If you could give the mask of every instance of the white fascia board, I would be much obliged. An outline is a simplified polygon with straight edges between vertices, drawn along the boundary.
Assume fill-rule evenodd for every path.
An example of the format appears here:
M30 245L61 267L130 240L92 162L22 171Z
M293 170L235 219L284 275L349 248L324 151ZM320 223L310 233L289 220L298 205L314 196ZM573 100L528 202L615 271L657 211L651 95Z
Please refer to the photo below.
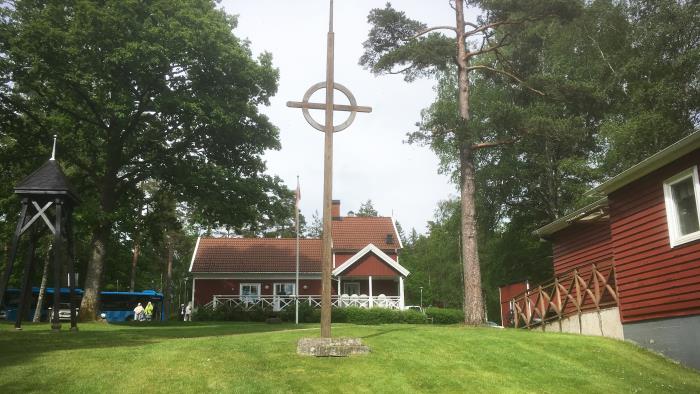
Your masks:
M391 220L396 238L398 239L399 244L399 248L403 249L403 246L400 235L398 232L396 225L396 222L392 215Z
M197 241L193 252L190 266L188 272L192 273L192 270L193 266L197 253L199 245L201 238L201 236L200 235L197 239Z
M370 243L365 247L354 255L349 259L332 271L332 276L337 276L340 274L368 253L371 252L378 256L378 257L405 277L409 275L410 272L377 247Z

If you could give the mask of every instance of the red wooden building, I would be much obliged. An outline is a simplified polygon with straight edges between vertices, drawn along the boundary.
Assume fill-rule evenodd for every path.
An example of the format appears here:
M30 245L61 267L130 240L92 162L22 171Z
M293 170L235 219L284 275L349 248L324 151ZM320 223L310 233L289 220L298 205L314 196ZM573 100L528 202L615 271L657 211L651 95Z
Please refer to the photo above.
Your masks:
M695 368L700 368L700 181L698 175L700 160L700 132L697 132L645 160L595 188L589 194L602 197L598 201L539 229L534 233L552 243L555 280L537 287L510 299L517 308L517 325L622 338L656 350Z
M202 237L197 241L190 268L193 278L193 305L198 306L213 304L230 303L252 307L262 304L279 311L290 305L295 294L296 239L254 238L212 238ZM404 305L404 279L410 273L398 263L398 252L402 247L393 219L389 217L368 217L340 216L340 201L333 200L333 250L332 292L334 306L383 307L401 309ZM322 243L320 239L300 239L300 278L298 295L302 301L316 306L320 303L321 285L321 251Z

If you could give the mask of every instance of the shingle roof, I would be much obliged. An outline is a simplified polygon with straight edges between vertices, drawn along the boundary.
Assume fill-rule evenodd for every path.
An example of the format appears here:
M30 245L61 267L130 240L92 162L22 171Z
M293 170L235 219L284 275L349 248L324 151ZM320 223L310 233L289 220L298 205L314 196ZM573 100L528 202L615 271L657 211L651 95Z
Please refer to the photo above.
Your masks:
M273 272L295 272L296 258L296 240L292 238L277 239L273 238L200 238L192 264L192 272L210 273L217 272L221 273L246 272L264 273ZM400 248L398 236L395 232L392 219L388 217L344 217L333 221L333 250L359 251L371 243L383 250L392 250ZM300 272L312 272L316 273L321 271L321 253L322 243L320 239L300 239ZM393 243L387 244L387 233L392 235Z
M63 194L67 195L76 202L79 200L58 162L54 160L49 160L32 173L23 179L15 188L15 193L20 194Z
M198 245L192 267L192 272L295 272L296 260L296 240L289 238L282 239L262 238L201 238ZM300 239L300 272L320 272L321 239Z
M371 243L383 250L392 250L400 248L398 236L395 232L392 218L388 217L343 217L338 220L332 220L333 230L333 248L336 250L349 250L358 251ZM387 244L387 234L392 235L393 243Z

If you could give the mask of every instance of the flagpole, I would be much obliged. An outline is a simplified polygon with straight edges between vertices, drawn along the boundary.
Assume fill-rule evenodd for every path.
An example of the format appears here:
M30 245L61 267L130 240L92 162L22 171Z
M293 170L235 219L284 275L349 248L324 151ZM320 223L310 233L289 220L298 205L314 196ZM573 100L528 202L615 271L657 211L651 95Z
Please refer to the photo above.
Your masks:
M296 274L295 291L296 295L295 300L295 324L298 325L299 323L299 264L299 210L300 196L299 177L297 174L297 181L296 200L295 207L296 241Z

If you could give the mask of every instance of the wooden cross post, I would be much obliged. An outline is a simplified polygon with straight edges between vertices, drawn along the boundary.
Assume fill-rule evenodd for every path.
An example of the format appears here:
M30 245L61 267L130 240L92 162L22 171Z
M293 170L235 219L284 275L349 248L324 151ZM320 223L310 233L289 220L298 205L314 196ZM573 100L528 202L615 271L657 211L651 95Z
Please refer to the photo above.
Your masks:
M333 133L346 129L353 122L357 112L368 113L372 111L371 107L358 106L353 94L344 86L334 81L334 43L333 20L333 0L330 0L330 7L329 30L327 36L327 57L326 80L313 85L307 90L301 102L287 102L287 107L301 108L306 121L313 127L325 133L324 159L323 225L322 248L322 288L321 311L321 337L331 338L331 279L332 257L332 218L331 214L332 196L332 167L333 145ZM313 93L323 88L327 91L325 103L312 103L308 101ZM338 126L334 126L333 111L346 111L351 113L348 119ZM325 124L321 125L312 118L309 111L311 109L325 110ZM351 105L339 105L334 103L334 90L340 90L348 99Z

